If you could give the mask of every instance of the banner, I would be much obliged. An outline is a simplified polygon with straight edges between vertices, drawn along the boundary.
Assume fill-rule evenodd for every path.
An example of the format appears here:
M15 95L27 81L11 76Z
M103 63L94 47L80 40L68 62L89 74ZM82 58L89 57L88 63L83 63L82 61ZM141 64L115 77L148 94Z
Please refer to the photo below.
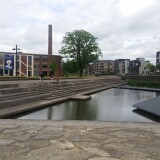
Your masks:
M14 68L14 55L4 55L4 66L5 70L13 70Z

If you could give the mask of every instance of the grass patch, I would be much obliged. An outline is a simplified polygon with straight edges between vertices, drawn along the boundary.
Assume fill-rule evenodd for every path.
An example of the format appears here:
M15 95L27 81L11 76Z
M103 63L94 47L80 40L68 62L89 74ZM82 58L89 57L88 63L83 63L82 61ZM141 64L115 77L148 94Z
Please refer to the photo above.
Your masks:
M144 87L151 88L160 88L160 84L158 83L152 82L142 81L138 81L128 80L127 84L130 86Z

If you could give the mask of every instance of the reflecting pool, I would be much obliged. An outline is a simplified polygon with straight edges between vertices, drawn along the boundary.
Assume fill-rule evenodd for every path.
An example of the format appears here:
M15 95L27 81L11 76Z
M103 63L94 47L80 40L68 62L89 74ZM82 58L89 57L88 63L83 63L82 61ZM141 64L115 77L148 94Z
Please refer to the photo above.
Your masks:
M108 90L107 90L92 95L92 99L84 101L69 101L52 106L39 110L37 110L33 112L29 112L12 117L10 118L25 119L36 119L69 120L84 120L109 121L132 122L146 122L159 121L159 117L154 116L144 112L139 111L133 107L132 106L132 105L159 95L160 93L146 91L132 90L113 88Z

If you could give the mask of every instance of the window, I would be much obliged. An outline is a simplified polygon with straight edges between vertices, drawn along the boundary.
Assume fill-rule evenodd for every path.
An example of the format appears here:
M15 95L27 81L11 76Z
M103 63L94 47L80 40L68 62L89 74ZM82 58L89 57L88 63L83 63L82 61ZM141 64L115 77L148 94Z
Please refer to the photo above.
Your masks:
M42 68L47 68L48 66L46 64L42 64Z
M40 68L38 64L36 64L35 63L34 68Z
M42 56L42 61L46 61L44 62L48 61L48 56Z
M40 61L40 56L34 56L34 60L36 61Z
M0 75L3 76L3 69L0 69Z
M34 76L39 76L39 71L34 71Z
M32 63L32 56L28 56L28 65L31 65Z

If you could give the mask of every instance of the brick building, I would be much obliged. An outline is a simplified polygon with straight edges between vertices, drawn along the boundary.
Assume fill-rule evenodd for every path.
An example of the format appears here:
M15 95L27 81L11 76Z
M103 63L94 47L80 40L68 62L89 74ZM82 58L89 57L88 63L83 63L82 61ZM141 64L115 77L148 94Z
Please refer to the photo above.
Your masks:
M17 64L16 61L16 53L0 52L0 76L15 76L16 74L16 63L17 65L17 75L20 76L39 76L42 71L46 76L50 76L52 73L50 66L53 62L55 64L56 68L56 70L54 74L56 76L61 76L62 74L62 57L57 55L50 55L32 54L23 53L17 55ZM11 65L10 63L11 68L6 67L11 60Z
M50 76L53 74L56 76L62 76L62 57L58 55L52 55L52 25L49 25L48 28L48 55L35 54L25 53L17 53L17 59L16 57L16 53L8 52L0 52L0 76L38 76L43 72L46 76ZM53 63L56 69L54 70L56 71L52 71L51 67L50 67ZM17 75L16 73L17 70Z

